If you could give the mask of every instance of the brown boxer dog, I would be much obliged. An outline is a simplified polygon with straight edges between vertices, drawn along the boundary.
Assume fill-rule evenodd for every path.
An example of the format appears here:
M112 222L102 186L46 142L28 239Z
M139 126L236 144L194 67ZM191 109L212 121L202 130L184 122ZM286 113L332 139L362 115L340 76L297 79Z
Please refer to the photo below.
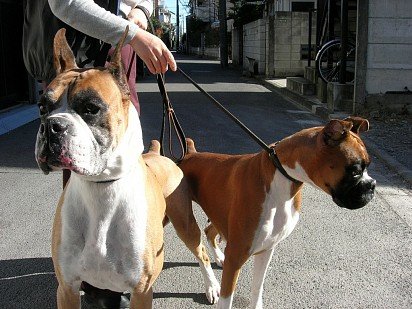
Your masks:
M254 258L251 308L262 308L263 281L272 256L274 247L291 233L298 221L299 216L303 183L308 183L332 196L333 200L338 206L350 209L362 208L373 198L376 181L368 175L367 170L370 160L363 142L358 134L369 129L369 123L366 119L352 117L344 120L331 120L325 127L317 127L303 130L272 145L285 171L294 181L290 180L277 169L267 152L263 151L256 154L232 155L196 152L193 141L188 139L189 153L179 165L188 181L193 201L200 205L212 223L205 230L217 264L223 265L223 271L218 308L231 308L234 292L241 267L253 254ZM228 242L223 255L216 243L217 235L221 235Z
M140 121L136 110L131 103L129 91L121 63L120 53L127 31L113 54L111 64L106 68L79 69L76 65L74 56L67 43L64 28L56 34L54 42L54 62L57 74L46 90L39 103L41 122L37 137L35 155L39 166L45 174L55 170L68 169L72 171L70 179L65 187L58 204L52 231L52 257L58 282L57 298L58 308L80 308L79 290L82 282L103 289L131 293L130 308L152 308L152 286L163 266L163 220L170 219L178 234L199 261L205 281L207 298L213 303L217 301L220 288L211 268L209 259L202 244L200 231L193 216L191 202L181 170L170 160L159 155L159 144L153 141L151 151L143 156L143 142Z

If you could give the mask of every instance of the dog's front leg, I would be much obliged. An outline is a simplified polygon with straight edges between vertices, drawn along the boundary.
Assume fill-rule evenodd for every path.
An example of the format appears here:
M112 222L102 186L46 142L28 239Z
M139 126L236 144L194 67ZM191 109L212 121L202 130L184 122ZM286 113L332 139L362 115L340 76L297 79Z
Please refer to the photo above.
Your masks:
M250 308L260 309L263 308L262 296L263 292L263 287L264 281L268 267L272 257L274 249L270 249L257 255L255 255L254 260L252 287L251 304Z
M60 283L59 284L57 291L57 304L59 309L71 309L80 308L80 293L77 291L75 291L70 287L64 284Z
M135 290L132 295L130 303L130 309L151 309L152 307L153 295L153 291L151 287L150 289L144 292L138 292Z

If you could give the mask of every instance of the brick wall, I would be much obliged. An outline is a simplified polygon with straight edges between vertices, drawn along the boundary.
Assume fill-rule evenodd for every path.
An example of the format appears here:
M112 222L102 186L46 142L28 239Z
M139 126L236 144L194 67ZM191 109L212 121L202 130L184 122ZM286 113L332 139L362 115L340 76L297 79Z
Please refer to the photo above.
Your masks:
M273 75L281 77L297 75L303 75L304 69L307 63L307 59L302 59L301 55L302 45L308 45L308 13L304 12L275 12L274 19L274 38L273 43L269 41L269 44L274 44L271 50L274 50L274 70ZM316 14L313 14L312 25L312 47L315 43L316 31Z
M404 86L412 90L412 0L369 0L368 42L367 55L366 91L370 94L375 94L384 93L388 91L404 91Z
M265 72L266 61L265 56L265 50L266 44L265 40L266 36L266 23L265 19L261 19L250 23L243 26L243 66L247 71L249 67L249 62L248 58L253 59L257 62L258 70L258 74L264 74Z
M282 77L299 75L303 75L304 69L307 64L307 59L302 59L302 46L307 48L308 40L308 18L309 14L305 12L275 12L274 16L264 18L250 23L243 26L243 66L245 70L249 70L249 62L248 58L254 59L258 65L258 73ZM312 46L314 51L316 32L316 15L314 12L312 20ZM239 51L233 48L233 60L239 55ZM274 36L270 38L270 25L273 25L273 30ZM270 23L268 18L273 18L274 22ZM235 35L232 31L232 36L234 39Z

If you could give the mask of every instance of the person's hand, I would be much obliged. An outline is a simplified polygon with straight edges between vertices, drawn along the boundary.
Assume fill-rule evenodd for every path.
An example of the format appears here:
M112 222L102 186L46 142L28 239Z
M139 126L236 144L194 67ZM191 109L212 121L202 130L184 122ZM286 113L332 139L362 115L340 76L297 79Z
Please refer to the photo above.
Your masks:
M146 16L142 10L138 8L135 8L131 10L127 17L129 21L130 21L137 25L142 29L146 30L148 26L148 22Z
M144 62L152 74L161 73L165 73L168 69L169 65L172 71L176 71L177 67L174 57L170 51L163 42L162 40L146 31L141 29L139 29L135 36L131 41L130 44L135 51L138 55Z

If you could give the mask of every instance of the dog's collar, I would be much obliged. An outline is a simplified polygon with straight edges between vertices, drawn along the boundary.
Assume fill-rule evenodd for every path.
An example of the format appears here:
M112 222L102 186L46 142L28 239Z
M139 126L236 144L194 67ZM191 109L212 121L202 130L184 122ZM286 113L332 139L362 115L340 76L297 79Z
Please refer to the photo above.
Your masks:
M296 184L301 184L302 182L290 176L283 167L276 153L275 146L280 142L276 142L273 146L272 145L268 151L269 157L272 162L275 166L283 175L284 176L291 181Z
M113 179L110 179L98 181L90 181L98 184L105 184L112 183L120 179L121 178L117 178Z

